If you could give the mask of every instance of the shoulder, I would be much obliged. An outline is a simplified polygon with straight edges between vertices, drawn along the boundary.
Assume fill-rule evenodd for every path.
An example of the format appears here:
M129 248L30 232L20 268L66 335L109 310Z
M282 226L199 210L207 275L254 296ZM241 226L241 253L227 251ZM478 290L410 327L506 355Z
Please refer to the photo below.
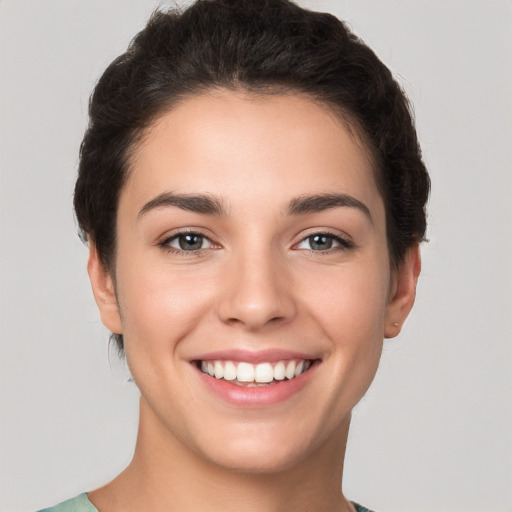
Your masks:
M74 498L61 503L55 506L38 511L40 512L99 512L92 504L89 500L86 493L84 493Z

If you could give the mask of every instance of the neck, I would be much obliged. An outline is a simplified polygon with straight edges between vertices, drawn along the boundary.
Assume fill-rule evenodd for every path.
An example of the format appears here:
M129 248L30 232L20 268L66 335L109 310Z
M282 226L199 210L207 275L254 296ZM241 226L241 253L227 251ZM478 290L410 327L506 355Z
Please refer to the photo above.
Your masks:
M201 458L178 441L154 416L145 402L141 400L139 430L135 452L132 462L117 478L104 487L89 493L89 499L102 512L135 512L140 510L193 512L200 510L211 512L240 512L253 511L266 512L326 510L334 512L348 512L353 510L343 496L341 489L344 457L350 419L348 418L335 439L330 439L319 448L291 467L278 470L255 473L229 470Z

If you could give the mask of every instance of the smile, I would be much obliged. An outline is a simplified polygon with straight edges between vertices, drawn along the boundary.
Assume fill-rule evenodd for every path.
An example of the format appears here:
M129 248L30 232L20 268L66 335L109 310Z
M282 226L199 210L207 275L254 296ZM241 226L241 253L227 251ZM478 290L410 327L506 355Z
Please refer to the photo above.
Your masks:
M198 368L205 374L218 380L224 380L239 386L252 387L268 386L276 384L280 381L287 380L292 380L306 372L310 367L313 361L304 359L294 359L292 360L286 360L253 364L246 362L239 362L220 360L203 360L198 362Z

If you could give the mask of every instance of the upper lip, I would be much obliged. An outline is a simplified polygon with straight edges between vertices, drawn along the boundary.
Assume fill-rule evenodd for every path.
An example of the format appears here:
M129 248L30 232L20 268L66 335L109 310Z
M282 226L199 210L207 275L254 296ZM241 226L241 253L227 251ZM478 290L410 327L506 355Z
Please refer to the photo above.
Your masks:
M190 358L190 361L198 361L221 360L240 362L246 362L254 364L265 362L275 362L285 360L314 360L320 358L316 355L300 352L281 349L267 349L256 351L241 349L231 349L227 350L215 351L206 353Z

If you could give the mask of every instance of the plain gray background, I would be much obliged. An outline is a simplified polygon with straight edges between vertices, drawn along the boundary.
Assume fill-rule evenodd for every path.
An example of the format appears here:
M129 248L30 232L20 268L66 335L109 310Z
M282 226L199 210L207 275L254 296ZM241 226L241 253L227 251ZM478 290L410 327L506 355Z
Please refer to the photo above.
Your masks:
M508 0L310 0L301 4L320 10L328 10L345 19L397 75L415 106L418 131L434 186L430 207L430 243L423 248L423 267L416 306L400 337L386 342L383 359L373 387L355 411L346 464L344 488L348 496L382 512L454 512L512 512L512 206L511 152L512 140L512 3ZM86 276L86 250L78 240L72 212L72 192L79 144L85 127L88 96L99 74L143 25L157 3L152 0L0 0L0 378L0 511L25 512L53 504L108 481L129 462L135 438L137 419L137 391L113 354L107 354L107 334L100 322Z

